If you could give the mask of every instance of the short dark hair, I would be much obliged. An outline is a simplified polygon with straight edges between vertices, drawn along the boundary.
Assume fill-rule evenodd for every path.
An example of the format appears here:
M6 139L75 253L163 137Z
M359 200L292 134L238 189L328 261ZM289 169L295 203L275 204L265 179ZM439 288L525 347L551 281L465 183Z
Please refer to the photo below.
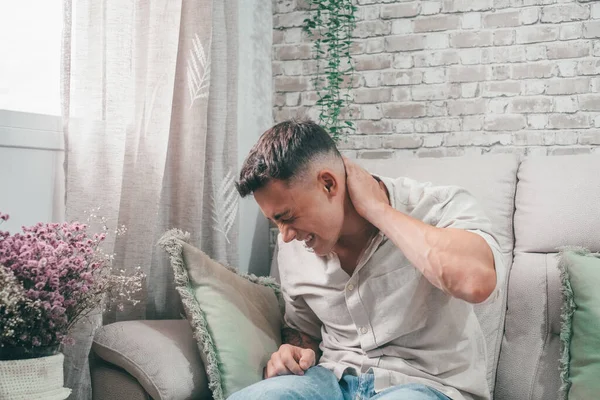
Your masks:
M258 141L250 151L242 167L239 180L236 184L237 189L241 197L245 197L266 185L272 179L276 179L286 181L297 176L300 171L312 160L319 155L330 154L340 158L341 156L333 140L323 127L310 120L288 120L277 124L262 134Z

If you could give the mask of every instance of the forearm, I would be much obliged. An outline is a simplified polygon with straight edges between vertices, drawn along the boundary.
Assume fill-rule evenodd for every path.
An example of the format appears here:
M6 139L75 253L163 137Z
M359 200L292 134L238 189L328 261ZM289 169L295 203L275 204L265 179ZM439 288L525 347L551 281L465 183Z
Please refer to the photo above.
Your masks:
M476 303L485 300L494 289L496 282L493 253L482 236L461 229L443 228L438 228L422 222L388 206L383 208L380 212L372 216L372 223L380 229L404 254L407 258L434 286L451 295L469 302Z
M296 330L285 326L282 330L282 344L288 344L299 347L313 350L315 354L315 365L319 360L321 355L321 351L319 347L320 340L312 337Z

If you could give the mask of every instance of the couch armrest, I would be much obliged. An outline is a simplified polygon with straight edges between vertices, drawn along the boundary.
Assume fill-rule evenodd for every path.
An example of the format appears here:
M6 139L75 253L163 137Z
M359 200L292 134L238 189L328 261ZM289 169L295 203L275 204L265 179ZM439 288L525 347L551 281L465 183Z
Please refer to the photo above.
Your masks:
M120 367L137 379L146 392L155 400L212 399L208 386L205 369L200 357L197 345L187 320L147 320L143 321L130 321L113 323L102 327L97 331L92 346L92 351L102 360Z

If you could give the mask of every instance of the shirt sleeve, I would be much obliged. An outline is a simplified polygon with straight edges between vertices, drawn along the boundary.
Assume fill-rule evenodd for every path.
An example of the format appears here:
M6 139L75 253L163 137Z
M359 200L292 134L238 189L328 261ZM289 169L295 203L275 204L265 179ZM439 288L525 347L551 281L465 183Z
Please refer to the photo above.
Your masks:
M321 323L302 297L297 295L293 297L288 295L285 290L282 290L283 297L285 302L284 324L288 327L310 336L314 338L321 339Z
M504 258L498 242L494 233L491 222L474 197L466 190L462 188L454 186L429 186L424 188L424 197L430 197L431 205L431 216L435 226L442 228L453 228L462 229L476 234L482 237L486 242L492 251L494 260L496 276L496 285L493 291L487 299L479 304L487 304L493 302L499 297L504 286L506 271L506 267Z

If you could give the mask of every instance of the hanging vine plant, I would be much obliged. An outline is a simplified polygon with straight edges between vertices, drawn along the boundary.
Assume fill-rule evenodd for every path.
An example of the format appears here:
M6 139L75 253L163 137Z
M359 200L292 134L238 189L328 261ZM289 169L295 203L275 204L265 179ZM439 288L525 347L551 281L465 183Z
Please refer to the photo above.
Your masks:
M352 43L352 34L356 25L355 14L357 7L353 4L353 0L307 0L311 6L310 15L304 22L304 31L308 33L313 42L317 70L313 81L318 98L315 104L320 108L319 122L329 133L336 142L349 131L355 131L354 123L350 120L344 120L342 112L351 102L350 88L352 87L354 67L350 51Z

